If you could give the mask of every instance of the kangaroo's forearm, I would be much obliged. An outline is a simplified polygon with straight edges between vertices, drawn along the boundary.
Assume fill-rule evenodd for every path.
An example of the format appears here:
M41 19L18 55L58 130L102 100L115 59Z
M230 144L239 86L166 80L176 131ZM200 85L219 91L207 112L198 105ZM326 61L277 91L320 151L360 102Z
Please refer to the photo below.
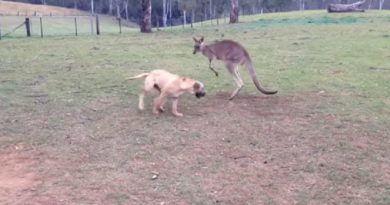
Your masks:
M212 60L209 60L209 69L211 69L218 78L218 72L210 65L212 64Z

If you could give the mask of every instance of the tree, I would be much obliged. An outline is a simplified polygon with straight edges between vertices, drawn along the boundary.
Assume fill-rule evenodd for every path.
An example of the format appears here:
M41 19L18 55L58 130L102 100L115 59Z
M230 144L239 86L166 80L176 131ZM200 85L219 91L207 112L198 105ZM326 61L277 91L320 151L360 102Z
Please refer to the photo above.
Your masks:
M194 0L181 0L177 3L179 3L179 9L182 10L183 14L183 22L185 26L187 22L186 20L187 18L186 14L190 9L192 12L194 10L196 6L196 1ZM194 15L193 13L193 12L192 13L192 19Z
M124 0L125 15L127 21L129 21L129 14L128 7L129 3L128 0Z
M152 32L151 17L152 11L152 7L151 0L142 0L141 4L142 10L142 17L140 25L140 28L141 32L145 33L149 33Z
M168 13L167 0L163 0L162 2L163 6L163 16L162 14L163 20L163 27L166 27L167 25L167 15Z
M384 0L379 0L379 10L382 10L384 2Z
M121 15L120 12L121 14L120 9L120 1L122 0L115 0L116 11L116 15L117 19L121 18Z
M239 11L239 5L238 0L231 0L231 4L230 19L229 23L238 23Z
M91 0L91 13L94 14L94 0Z
M305 0L298 0L299 8L300 11L304 11L305 9Z

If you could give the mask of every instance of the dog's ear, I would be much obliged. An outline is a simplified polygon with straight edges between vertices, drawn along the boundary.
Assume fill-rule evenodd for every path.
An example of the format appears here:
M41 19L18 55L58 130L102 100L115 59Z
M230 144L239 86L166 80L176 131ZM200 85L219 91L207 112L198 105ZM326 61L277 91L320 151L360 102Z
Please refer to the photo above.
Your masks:
M193 39L197 44L198 40L194 37L193 38Z
M199 41L202 42L204 41L204 37L202 36Z
M195 82L193 86L193 89L196 91L200 89L201 85L197 82Z

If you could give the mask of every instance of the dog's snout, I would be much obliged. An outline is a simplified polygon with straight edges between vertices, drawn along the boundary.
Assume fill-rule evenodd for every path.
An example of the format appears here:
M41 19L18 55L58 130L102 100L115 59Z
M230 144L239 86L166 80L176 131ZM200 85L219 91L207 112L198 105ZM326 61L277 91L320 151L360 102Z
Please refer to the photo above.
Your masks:
M195 94L197 98L200 98L205 96L206 94L206 92L196 92L196 94Z

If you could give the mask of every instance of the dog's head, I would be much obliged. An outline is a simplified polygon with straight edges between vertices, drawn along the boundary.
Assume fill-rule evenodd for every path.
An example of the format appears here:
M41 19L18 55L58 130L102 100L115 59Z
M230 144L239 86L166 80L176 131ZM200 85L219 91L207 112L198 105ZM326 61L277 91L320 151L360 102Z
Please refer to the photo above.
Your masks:
M205 45L204 42L204 37L201 37L198 41L194 36L193 38L194 42L195 42L193 54L197 54L196 53L201 51L201 49L202 51Z
M196 81L193 86L194 92L196 97L199 98L203 97L207 94L206 93L204 86L201 82L197 81Z

